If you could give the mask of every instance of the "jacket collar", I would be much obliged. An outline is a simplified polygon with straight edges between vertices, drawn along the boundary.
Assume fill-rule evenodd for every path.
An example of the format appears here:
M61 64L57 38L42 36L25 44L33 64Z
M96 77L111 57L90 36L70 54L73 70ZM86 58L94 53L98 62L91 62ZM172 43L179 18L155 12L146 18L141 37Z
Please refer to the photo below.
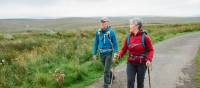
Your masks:
M107 26L106 30L102 31L102 30L101 28L101 32L106 32L110 30L111 26Z
M136 36L142 35L142 32L140 31L138 31L136 35L135 34L131 32L131 36Z

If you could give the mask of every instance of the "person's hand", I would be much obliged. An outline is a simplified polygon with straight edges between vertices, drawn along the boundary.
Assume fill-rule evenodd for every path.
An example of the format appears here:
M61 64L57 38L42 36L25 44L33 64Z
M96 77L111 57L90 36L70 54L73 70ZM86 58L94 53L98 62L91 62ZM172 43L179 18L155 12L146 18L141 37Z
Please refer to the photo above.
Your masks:
M93 55L92 59L95 61L96 61L96 55Z
M151 62L148 60L147 59L146 66L150 68L151 66Z
M114 60L117 60L119 58L119 54L117 53L115 53L114 56Z
M115 63L116 59L113 58L112 61L112 63Z

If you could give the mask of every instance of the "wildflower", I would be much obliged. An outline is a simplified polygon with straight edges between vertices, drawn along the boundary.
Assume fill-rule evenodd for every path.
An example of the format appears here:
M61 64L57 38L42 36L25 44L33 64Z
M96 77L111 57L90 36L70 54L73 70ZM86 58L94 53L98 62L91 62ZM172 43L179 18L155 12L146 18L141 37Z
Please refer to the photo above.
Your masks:
M5 63L5 60L3 60L0 62Z

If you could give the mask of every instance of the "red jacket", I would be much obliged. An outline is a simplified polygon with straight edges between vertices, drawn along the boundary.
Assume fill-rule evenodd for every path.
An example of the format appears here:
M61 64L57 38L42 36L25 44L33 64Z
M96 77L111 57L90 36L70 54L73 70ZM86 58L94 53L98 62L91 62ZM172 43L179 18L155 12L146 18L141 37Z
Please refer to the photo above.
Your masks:
M128 61L132 63L140 63L141 61L141 60L145 62L148 61L146 60L152 61L154 53L154 49L150 38L149 36L145 34L144 40L145 39L145 47L143 45L142 44L142 32L138 32L135 36L134 33L131 33L130 36L130 40L129 45L128 47L127 44L127 37L126 40L124 42L123 46L119 53L120 58L121 57L126 53L127 49L128 51L131 55L138 56L140 56L145 50L145 48L146 46L147 50L147 53L145 57L146 58L140 59L142 58L136 58L133 60L132 61L129 55L128 60ZM139 44L139 45L132 47L134 46L130 46L132 44Z

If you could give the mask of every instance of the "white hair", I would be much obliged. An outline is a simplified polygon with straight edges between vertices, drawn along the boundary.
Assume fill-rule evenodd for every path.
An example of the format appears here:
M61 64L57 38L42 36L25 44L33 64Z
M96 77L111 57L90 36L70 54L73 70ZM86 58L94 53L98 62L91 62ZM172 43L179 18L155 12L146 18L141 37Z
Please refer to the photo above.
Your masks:
M138 25L138 29L140 30L143 25L143 23L142 19L138 18L133 18L129 20L130 24L134 24Z

